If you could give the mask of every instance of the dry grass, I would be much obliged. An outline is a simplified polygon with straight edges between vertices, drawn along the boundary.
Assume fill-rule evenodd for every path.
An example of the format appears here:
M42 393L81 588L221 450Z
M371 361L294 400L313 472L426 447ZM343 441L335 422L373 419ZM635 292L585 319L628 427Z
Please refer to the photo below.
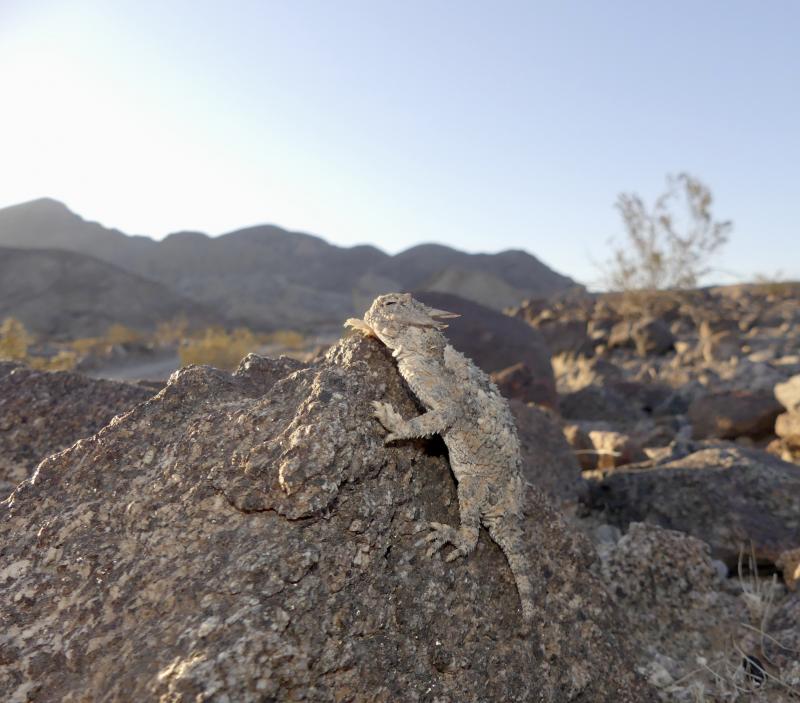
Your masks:
M744 634L738 638L732 638L729 651L711 660L700 656L696 658L697 667L679 679L663 686L661 690L670 700L698 703L750 701L787 701L800 700L800 652L791 649L767 634L770 618L773 612L775 595L778 591L777 576L767 579L759 577L755 556L752 547L745 570L744 551L739 555L738 576L743 598L751 622L738 623ZM797 658L797 664L789 669L770 659L768 643ZM755 637L756 651L752 651Z

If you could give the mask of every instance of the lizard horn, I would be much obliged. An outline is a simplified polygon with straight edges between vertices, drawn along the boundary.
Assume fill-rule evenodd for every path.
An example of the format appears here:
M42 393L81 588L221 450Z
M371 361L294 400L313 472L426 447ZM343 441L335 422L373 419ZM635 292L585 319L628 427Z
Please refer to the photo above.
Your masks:
M457 318L461 316L460 314L450 312L442 310L432 308L428 307L426 311L429 316L436 319L446 319Z

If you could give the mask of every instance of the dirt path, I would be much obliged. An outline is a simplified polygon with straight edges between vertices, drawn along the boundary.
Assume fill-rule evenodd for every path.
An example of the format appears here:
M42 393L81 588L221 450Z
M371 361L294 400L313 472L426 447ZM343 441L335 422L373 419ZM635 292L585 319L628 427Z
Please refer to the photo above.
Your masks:
M126 363L119 363L106 367L92 370L87 373L90 377L114 380L166 380L172 372L180 368L180 361L176 353L167 355L146 359L139 358L130 360Z

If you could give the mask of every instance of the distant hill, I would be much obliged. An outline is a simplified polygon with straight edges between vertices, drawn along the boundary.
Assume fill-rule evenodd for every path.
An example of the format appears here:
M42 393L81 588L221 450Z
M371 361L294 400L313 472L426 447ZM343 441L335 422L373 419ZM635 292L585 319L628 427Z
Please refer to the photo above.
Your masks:
M51 339L89 337L103 335L111 324L118 323L140 330L152 329L157 322L183 315L195 326L212 324L219 317L218 313L179 295L164 286L83 254L56 250L37 250L0 247L0 321L9 315L20 319L28 330Z
M372 246L338 247L312 235L287 231L272 225L255 226L213 238L198 232L178 232L158 241L142 236L131 236L79 217L63 204L49 198L0 209L0 245L28 249L63 249L94 257L145 279L157 282L177 295L220 311L225 322L263 329L278 328L311 329L339 323L349 315L362 312L375 295L393 290L433 290L458 295L498 310L529 297L544 297L576 286L573 280L554 272L531 255L521 251L508 251L497 254L469 254L441 245L425 244L391 256Z

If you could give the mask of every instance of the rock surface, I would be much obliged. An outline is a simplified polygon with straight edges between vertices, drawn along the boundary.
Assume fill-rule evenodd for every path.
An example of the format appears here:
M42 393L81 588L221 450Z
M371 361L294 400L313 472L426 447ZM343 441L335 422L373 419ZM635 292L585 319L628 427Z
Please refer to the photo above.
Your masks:
M781 405L776 401L771 392L763 391L728 391L702 396L691 403L688 410L688 416L693 428L693 436L698 439L714 437L721 438L734 438L742 436L757 437L771 433L777 416L781 411Z
M750 574L728 578L718 562L712 561L707 544L686 534L642 523L631 523L628 533L617 539L607 530L598 533L599 572L619 606L625 610L632 622L631 636L638 642L635 652L637 667L660 692L663 701L755 701L781 703L797 700L791 693L800 694L800 651L797 647L800 629L800 610L796 607L793 593L786 598L781 584ZM749 677L743 663L745 656L769 663L770 680Z
M31 475L35 467L42 459L71 445L78 440L92 435L110 422L114 416L126 412L153 395L155 391L140 385L93 379L76 373L35 371L21 365L10 363L0 363L0 498L5 498L18 483Z
M621 469L590 485L592 507L614 524L624 527L633 522L645 522L688 533L710 544L713 556L731 566L736 566L742 549L747 554L751 544L759 561L774 564L783 552L800 546L800 470L762 451L732 447L699 450L682 459L651 468Z
M712 562L708 544L682 533L643 523L631 523L628 531L611 549L601 550L601 573L617 603L628 612L636 612L636 635L639 645L652 659L658 653L692 665L691 654L702 652L727 640L732 629L726 604L718 596L720 577Z
M564 509L573 507L587 495L587 485L581 474L581 468L554 413L534 405L512 400L510 404L518 431L524 464L524 479L549 495Z
M490 374L491 380L496 384L502 395L508 399L516 399L523 402L535 402L541 395L539 383L525 363L521 362Z
M41 463L33 479L20 485L0 507L0 616L0 687L4 700L321 701L651 701L655 697L634 673L620 617L597 580L588 571L590 551L536 488L526 489L526 526L540 612L529 636L519 633L518 597L504 556L482 529L478 549L466 559L450 563L425 557L415 545L428 520L457 523L455 487L445 458L434 443L411 442L385 447L369 401L388 400L406 416L419 410L380 344L354 335L334 346L323 359L304 369L252 356L232 375L201 366L178 371L162 392L97 433Z

